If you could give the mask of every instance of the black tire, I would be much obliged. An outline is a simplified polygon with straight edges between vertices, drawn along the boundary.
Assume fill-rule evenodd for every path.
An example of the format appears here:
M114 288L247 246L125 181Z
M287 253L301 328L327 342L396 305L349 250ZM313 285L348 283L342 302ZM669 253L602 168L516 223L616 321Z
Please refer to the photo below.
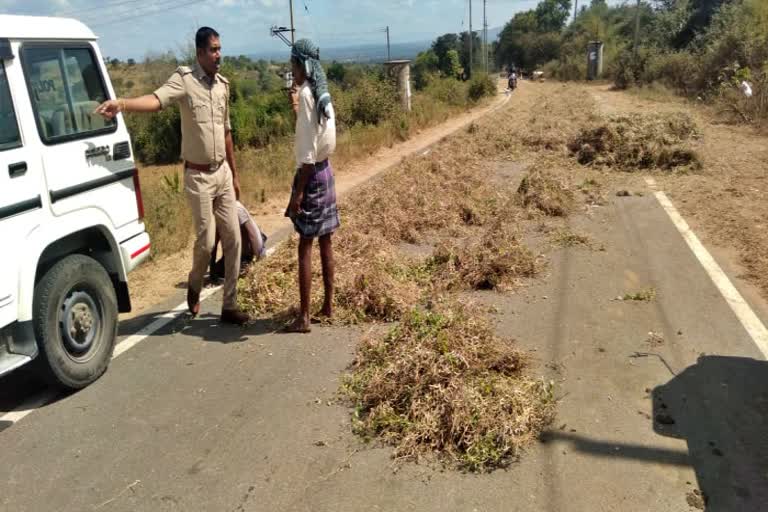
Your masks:
M113 285L105 269L95 259L77 254L64 258L49 269L35 287L34 304L34 330L40 349L39 358L46 378L58 387L69 389L81 389L98 379L106 370L111 359L117 334L118 314L116 295Z

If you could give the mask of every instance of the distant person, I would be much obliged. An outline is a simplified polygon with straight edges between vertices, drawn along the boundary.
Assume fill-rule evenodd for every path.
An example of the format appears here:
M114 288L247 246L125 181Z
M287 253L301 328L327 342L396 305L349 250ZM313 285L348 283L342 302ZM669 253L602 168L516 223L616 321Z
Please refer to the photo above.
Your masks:
M217 227L221 234L226 262L226 272L221 322L242 325L249 321L249 316L237 307L237 281L240 268L241 240L236 205L240 192L239 178L236 170L229 112L229 81L218 73L221 62L221 46L219 34L211 27L202 27L195 33L196 61L192 66L180 66L164 85L151 94L136 98L109 100L98 106L96 112L111 120L120 112L157 112L173 103L179 103L181 115L182 147L181 154L184 161L184 183L187 200L192 211L196 236L193 257L193 266L188 279L187 304L192 315L196 316L200 310L200 297L204 276L215 241Z
M742 81L739 87L741 91L744 95L745 97L750 98L753 96L753 93L751 85L745 80L743 81Z
M509 76L508 83L508 88L510 91L514 91L516 89L517 85L517 73L514 71L512 71Z
M335 181L329 158L336 147L335 114L328 89L326 77L319 60L319 49L309 40L301 39L292 46L291 63L295 82L298 89L295 94L297 120L295 138L295 153L297 169L293 182L291 198L285 215L291 219L300 238L298 250L300 297L300 313L294 322L285 329L289 332L310 333L310 305L312 278L311 260L313 239L319 239L324 287L324 303L320 316L330 319L333 313L334 275L335 271L332 247L332 234L341 226L336 202Z
M266 255L266 242L268 238L259 228L255 221L246 208L241 202L237 201L237 213L240 226L240 232L242 244L240 271L241 276L253 262L263 259ZM215 244L211 254L209 273L212 280L224 279L226 275L226 257L222 256L218 261L216 260L220 238L220 235L217 229Z

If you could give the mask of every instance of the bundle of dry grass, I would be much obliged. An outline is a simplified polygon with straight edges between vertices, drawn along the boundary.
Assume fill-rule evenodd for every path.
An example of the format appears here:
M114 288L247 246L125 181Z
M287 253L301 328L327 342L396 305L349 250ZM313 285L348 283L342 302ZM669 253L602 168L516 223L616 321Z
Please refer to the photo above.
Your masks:
M567 216L574 203L574 195L567 183L550 172L539 169L533 169L527 173L521 182L517 191L519 200L524 207L540 211L546 215L560 217Z
M587 92L581 91L579 95L574 97L572 91L562 89L549 96L543 104L538 107L526 124L517 126L518 135L525 146L532 149L543 150L564 154L568 154L568 142L577 132L579 126L586 122L592 122L595 118L595 110L594 101Z
M427 310L413 310L386 337L369 337L360 344L350 372L344 379L343 392L354 404L355 432L367 438L377 437L396 447L395 457L413 459L433 451L444 461L474 471L488 470L511 463L523 447L552 422L554 415L552 385L530 379L522 374L526 362L509 340L497 338L483 317L468 306L455 303L440 303Z
M374 321L394 321L416 304L421 296L418 284L408 278L408 267L398 262L391 246L378 236L351 230L342 230L335 240L337 258L343 258L343 264L337 270L336 280L335 317L338 322L347 324ZM278 320L286 319L293 314L299 297L297 274L296 242L291 240L269 259L255 266L246 278L241 281L240 296L241 305L254 315L273 315ZM323 288L319 284L321 280L321 268L319 258L316 254L313 258L313 280L316 284L312 290L313 311L319 309L323 299Z
M520 279L535 276L538 270L536 257L520 240L518 232L508 224L497 222L486 230L482 238L475 242L463 246L454 242L439 246L426 265L434 277L432 281L449 290L459 289L482 290L509 290L519 283Z
M600 122L584 128L569 144L569 148L580 164L612 167L623 170L650 169L658 168L668 170L682 168L696 169L702 165L695 151L689 147L688 142L697 136L697 129L691 117L684 113L666 113L664 114L636 114L610 117Z

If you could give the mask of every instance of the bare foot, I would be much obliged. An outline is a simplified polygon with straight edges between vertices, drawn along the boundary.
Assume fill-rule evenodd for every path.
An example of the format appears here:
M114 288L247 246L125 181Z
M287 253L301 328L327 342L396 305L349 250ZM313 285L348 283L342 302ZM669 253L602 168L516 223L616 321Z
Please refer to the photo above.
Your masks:
M327 323L331 321L333 317L333 311L332 307L324 306L321 311L314 315L312 319L312 323Z
M311 329L309 321L303 318L297 318L293 323L287 326L283 330L283 332L288 333L310 333Z

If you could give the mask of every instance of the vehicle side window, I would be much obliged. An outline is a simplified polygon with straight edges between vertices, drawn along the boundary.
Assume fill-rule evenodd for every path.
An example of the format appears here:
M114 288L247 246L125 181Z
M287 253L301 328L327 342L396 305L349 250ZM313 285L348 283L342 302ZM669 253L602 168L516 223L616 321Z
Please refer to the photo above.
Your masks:
M0 151L15 148L21 146L21 140L16 117L10 92L9 84L3 63L0 61Z
M53 143L86 137L95 133L113 130L116 126L116 120L107 120L93 112L98 105L108 98L93 51L87 48L33 47L23 48L24 67L41 137L45 143Z

